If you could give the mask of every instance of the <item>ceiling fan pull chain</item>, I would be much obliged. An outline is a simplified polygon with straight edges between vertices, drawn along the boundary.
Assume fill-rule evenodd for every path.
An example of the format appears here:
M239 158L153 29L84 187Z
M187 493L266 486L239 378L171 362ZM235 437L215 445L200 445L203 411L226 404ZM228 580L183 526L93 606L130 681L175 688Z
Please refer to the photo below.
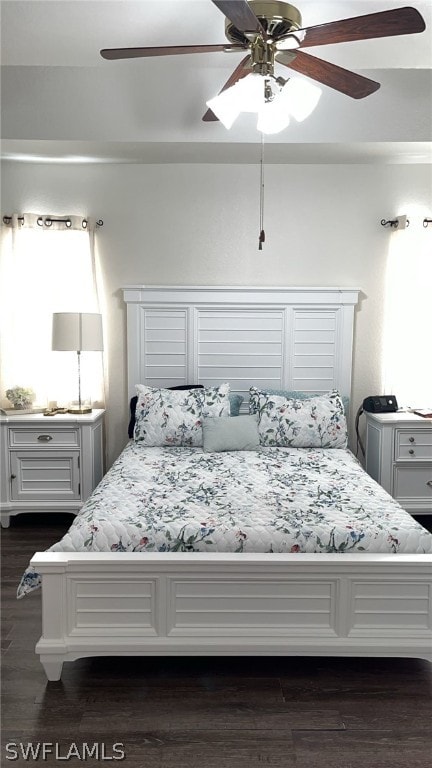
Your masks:
M262 246L265 241L264 220L264 153L264 135L265 134L261 133L261 149L260 172L260 225L259 244L258 248L262 251Z

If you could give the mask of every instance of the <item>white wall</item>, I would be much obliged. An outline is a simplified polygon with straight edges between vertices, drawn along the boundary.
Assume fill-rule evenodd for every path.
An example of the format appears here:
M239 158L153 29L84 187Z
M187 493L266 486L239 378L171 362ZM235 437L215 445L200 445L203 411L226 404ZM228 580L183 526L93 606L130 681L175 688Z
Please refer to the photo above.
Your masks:
M105 220L97 236L107 298L110 378L107 428L109 463L117 456L127 439L127 407L125 341L125 309L121 297L120 287L129 284L311 285L357 287L362 289L361 300L356 316L352 404L354 413L365 395L381 391L380 353L387 246L392 232L380 226L380 220L402 213L412 213L412 225L421 226L415 219L415 205L430 205L432 190L430 166L417 165L271 165L265 168L265 221L266 241L262 251L258 251L259 217L259 167L248 165L87 165L36 164L5 162L3 166L2 213L23 212L88 215Z

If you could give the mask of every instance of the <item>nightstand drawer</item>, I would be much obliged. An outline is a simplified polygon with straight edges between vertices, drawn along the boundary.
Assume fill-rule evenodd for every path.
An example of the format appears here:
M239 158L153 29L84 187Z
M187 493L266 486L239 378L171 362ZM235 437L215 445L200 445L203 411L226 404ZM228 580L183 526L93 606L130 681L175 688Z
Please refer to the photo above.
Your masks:
M432 464L429 466L415 466L411 465L406 467L398 466L394 466L394 497L403 505L404 500L419 500L430 501L430 510L432 513Z
M32 447L30 448L41 447L55 448L58 447L79 447L79 429L73 427L53 428L48 423L46 429L40 428L36 429L32 428L9 428L9 444L11 448Z
M396 430L395 437L395 460L432 461L432 430L414 430Z

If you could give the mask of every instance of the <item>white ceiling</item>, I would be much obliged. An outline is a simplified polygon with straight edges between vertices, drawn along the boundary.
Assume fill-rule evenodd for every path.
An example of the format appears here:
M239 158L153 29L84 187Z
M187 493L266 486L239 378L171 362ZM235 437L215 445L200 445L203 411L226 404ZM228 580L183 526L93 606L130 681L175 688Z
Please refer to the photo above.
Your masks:
M101 48L153 45L224 43L224 15L208 0L5 0L1 2L2 18L2 156L11 159L146 162L256 162L259 140L253 115L243 115L229 132L220 124L202 123L206 100L218 92L243 55L220 53L114 61L103 60L98 53ZM421 34L325 46L311 50L312 54L380 81L381 89L359 102L326 87L315 113L303 124L293 124L276 136L266 138L268 162L427 162L431 160L432 116L432 7L431 0L412 2L426 20L427 30ZM407 3L376 0L298 0L304 27L402 6Z

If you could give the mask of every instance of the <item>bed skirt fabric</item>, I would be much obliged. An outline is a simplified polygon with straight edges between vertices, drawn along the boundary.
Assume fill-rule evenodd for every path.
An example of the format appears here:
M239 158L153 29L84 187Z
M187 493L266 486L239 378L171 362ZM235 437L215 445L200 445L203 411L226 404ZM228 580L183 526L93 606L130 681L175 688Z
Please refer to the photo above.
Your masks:
M366 473L351 452L343 449L260 448L256 451L204 453L202 448L149 448L130 442L83 507L65 536L48 550L56 552L227 552L272 553L392 553L423 554L432 552L432 535L419 524ZM40 586L40 576L29 566L18 587L18 598Z

